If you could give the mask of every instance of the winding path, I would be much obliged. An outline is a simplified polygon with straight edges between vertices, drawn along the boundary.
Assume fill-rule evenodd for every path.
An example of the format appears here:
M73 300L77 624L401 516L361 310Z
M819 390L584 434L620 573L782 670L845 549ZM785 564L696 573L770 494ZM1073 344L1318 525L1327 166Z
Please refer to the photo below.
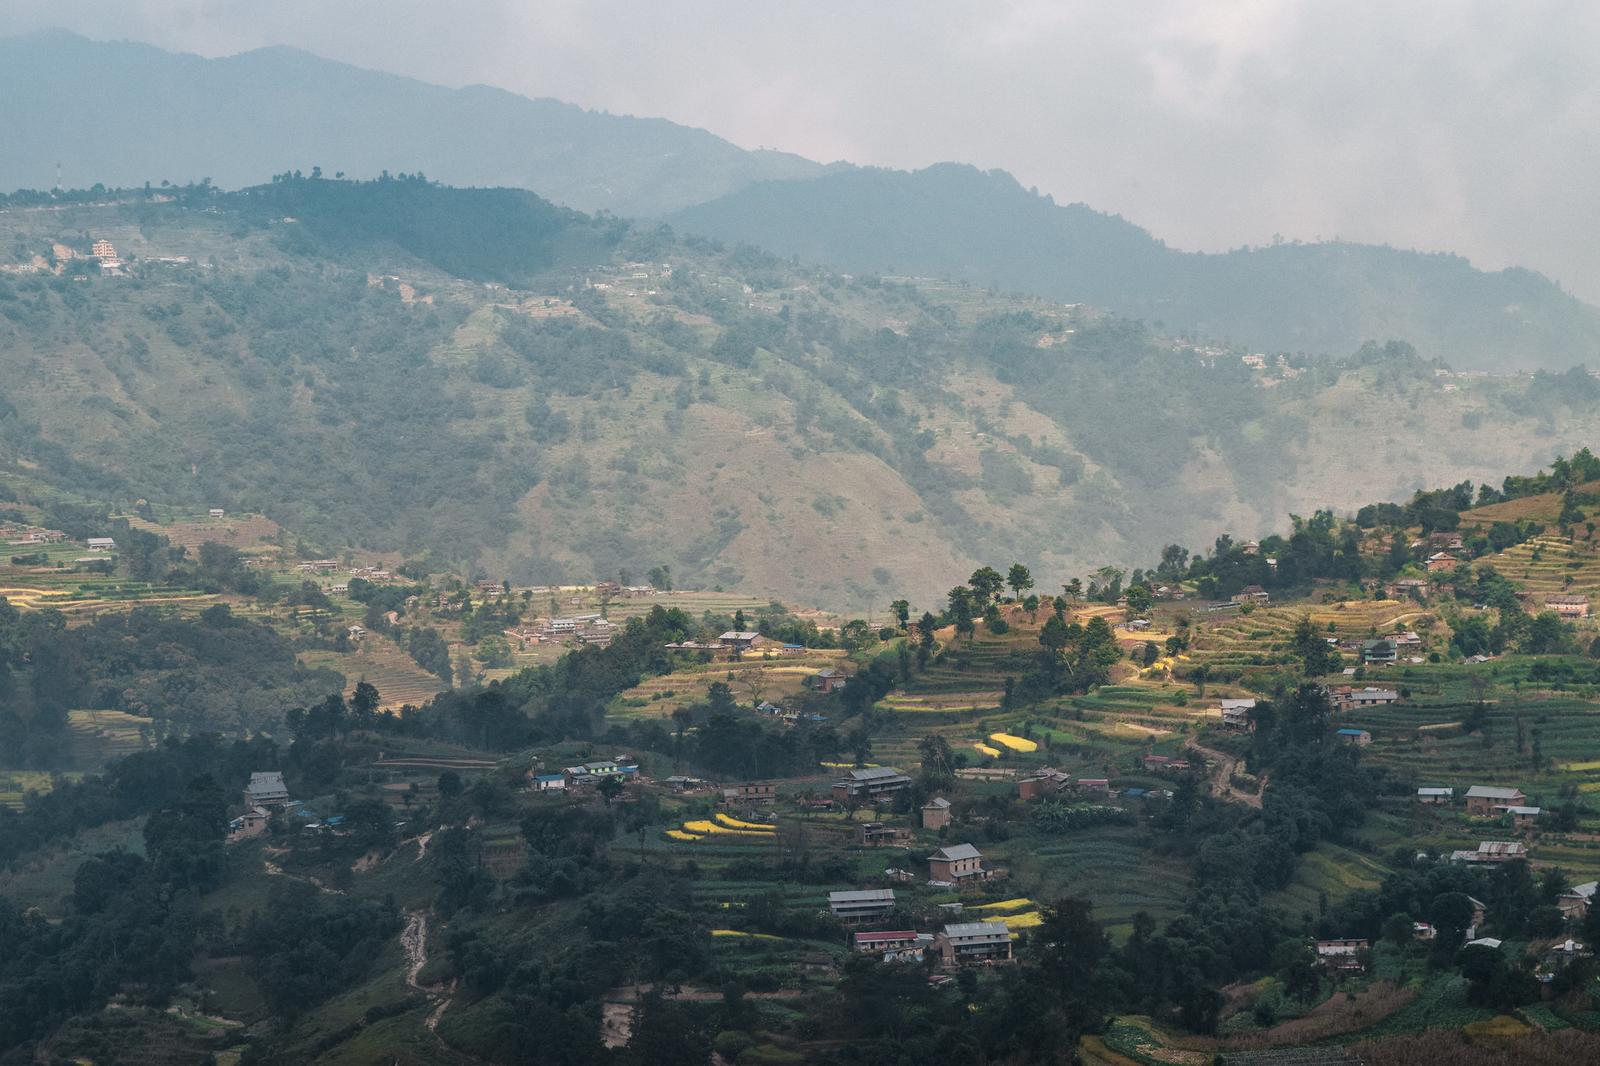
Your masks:
M1210 771L1209 782L1211 793L1216 797L1241 803L1259 809L1262 805L1262 794L1268 781L1264 774L1261 779L1261 792L1251 793L1237 787L1232 780L1238 767L1239 759L1216 749L1206 747L1193 740L1189 740L1186 745L1187 749L1197 752L1207 759Z

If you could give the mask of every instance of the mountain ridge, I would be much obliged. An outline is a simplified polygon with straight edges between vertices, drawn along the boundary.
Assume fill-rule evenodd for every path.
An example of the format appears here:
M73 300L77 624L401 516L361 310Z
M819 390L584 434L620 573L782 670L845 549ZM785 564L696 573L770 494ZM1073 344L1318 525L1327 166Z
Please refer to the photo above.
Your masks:
M1428 253L1347 242L1287 243L1215 253L1179 251L1130 221L1078 203L1064 204L1024 189L1011 174L958 164L937 164L914 172L860 168L799 182L761 182L668 217L675 226L721 240L748 243L848 271L945 276L1058 300L1081 301L1209 339L1234 341L1269 351L1344 352L1369 339L1403 337L1429 356L1462 368L1542 367L1563 369L1600 356L1600 312L1534 271L1516 267L1485 273L1454 253Z

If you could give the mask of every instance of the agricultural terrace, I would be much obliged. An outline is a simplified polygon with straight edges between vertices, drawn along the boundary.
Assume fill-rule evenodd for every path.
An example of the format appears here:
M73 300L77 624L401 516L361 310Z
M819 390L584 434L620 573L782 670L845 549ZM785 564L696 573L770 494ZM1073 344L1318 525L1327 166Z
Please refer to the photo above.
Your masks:
M1552 594L1585 594L1593 596L1600 591L1600 552L1594 539L1577 540L1546 532L1497 554L1487 556L1479 562L1493 566L1500 575L1515 582L1536 598Z

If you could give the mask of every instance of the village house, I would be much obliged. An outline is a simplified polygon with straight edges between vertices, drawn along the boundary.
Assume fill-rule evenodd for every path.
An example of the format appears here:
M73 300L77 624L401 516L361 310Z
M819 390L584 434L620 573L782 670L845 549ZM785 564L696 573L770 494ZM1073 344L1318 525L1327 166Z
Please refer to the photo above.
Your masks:
M880 846L892 846L905 843L911 839L911 829L892 826L882 822L866 822L858 824L857 833L857 843L863 846L873 847Z
M737 654L759 647L766 640L760 633L752 631L728 631L720 635L718 639L720 644Z
M988 877L988 872L985 867L980 853L970 842L942 847L928 858L931 881L942 883L957 883L964 880Z
M1320 963L1329 969L1346 971L1362 969L1361 954L1370 950L1370 943L1367 939L1353 938L1334 938L1316 941L1316 952Z
M1467 811L1470 815L1487 817L1494 815L1496 806L1517 806L1525 804L1526 796L1520 789L1479 785L1470 787L1465 798Z
M893 889L867 889L861 890L832 891L828 895L828 905L832 915L842 921L851 922L877 918L889 913L895 907L895 893Z
M1358 707L1383 706L1396 703L1400 700L1399 691L1372 687L1355 688L1351 686L1339 686L1330 691L1330 696L1335 710L1346 710Z
M1562 893L1557 902L1557 906L1568 920L1579 920L1585 917L1597 890L1600 890L1600 882L1590 881L1573 887Z
M1223 727L1238 731L1251 731L1255 727L1251 714L1258 702L1253 698L1229 699L1220 700L1220 713Z
M1180 768L1187 765L1185 761L1162 755L1146 753L1141 759L1142 768L1149 772L1166 772L1176 767Z
M1372 734L1368 731L1355 728L1341 728L1335 733L1341 741L1358 746L1366 746L1372 743Z
M1522 843L1514 841L1482 841L1475 851L1457 851L1452 854L1452 861L1488 863L1499 863L1528 858L1528 850Z
M1364 641L1361 648L1363 662L1370 665L1384 665L1391 664L1397 661L1399 650L1394 640L1387 638L1376 639Z
M1430 804L1452 804L1454 797L1454 789L1449 787L1419 787L1416 791L1416 797L1419 802Z
M533 775L533 785L536 792L566 792L568 785L567 775L561 773L547 773Z
M1459 563L1456 557L1447 553L1441 552L1429 556L1424 563L1428 572L1435 573L1453 571Z
M1079 794L1087 796L1094 796L1104 798L1110 796L1110 784L1109 779L1102 779L1080 778L1075 783L1074 787Z
M1270 602L1270 594L1260 585L1250 585L1245 587L1231 597L1231 602L1240 604L1251 603L1265 605Z
M1588 597L1581 595L1549 595L1544 598L1544 605L1546 609L1553 611L1563 618L1585 618L1589 616L1589 608Z
M846 778L833 784L832 793L835 801L842 803L857 802L869 799L875 799L898 792L908 787L912 782L910 778L894 767L870 767L849 770Z
M264 832L270 818L270 812L263 806L253 806L242 816L232 819L229 824L230 833L228 839L230 843L258 836Z
M1041 767L1019 780L1017 788L1019 800L1029 801L1040 796L1053 795L1069 787L1071 782L1070 776L1063 771L1048 767Z
M222 519L225 515L225 509L218 507L213 507L208 509L208 517L212 519Z
M1429 535L1426 543L1429 550L1451 552L1463 550L1464 542L1462 535L1456 532L1434 532Z
M951 802L943 797L935 797L921 807L921 825L926 830L937 830L950 824L952 807Z
M854 948L857 952L878 954L882 962L920 963L925 958L926 951L934 945L935 937L931 934L908 931L862 932L855 934Z
M963 964L1009 961L1012 957L1012 943L1009 929L1004 922L993 921L947 924L936 938L936 945L940 953L942 965L946 968L954 968Z
M748 782L723 787L723 799L726 804L748 806L771 806L777 801L776 784L768 782Z
M91 537L86 540L87 549L91 552L108 552L116 550L117 545L114 538L104 537Z
M1514 827L1518 829L1532 829L1542 814L1542 809L1538 807L1519 805L1505 805L1495 807L1497 812L1511 817Z
M246 808L282 806L288 802L289 794L280 771L252 772L250 780L244 791L244 804Z
M1409 598L1426 599L1430 591L1430 585L1426 580L1418 578L1406 578L1394 581L1385 586L1385 593L1389 598L1399 600Z
M847 675L835 668L826 668L807 677L803 683L808 689L825 694L844 688L847 682Z

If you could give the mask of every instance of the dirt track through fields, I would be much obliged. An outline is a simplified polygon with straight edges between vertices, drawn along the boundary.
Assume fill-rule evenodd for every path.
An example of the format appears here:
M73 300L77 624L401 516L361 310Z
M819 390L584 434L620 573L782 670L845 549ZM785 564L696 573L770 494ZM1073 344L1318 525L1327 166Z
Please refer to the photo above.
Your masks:
M1246 792L1233 784L1232 779L1238 767L1239 759L1215 749L1205 747L1192 740L1186 744L1187 749L1197 752L1206 757L1210 765L1209 783L1211 792L1216 797L1241 803L1259 809L1262 805L1262 794ZM1265 791L1266 779L1264 775L1261 781L1261 791Z

